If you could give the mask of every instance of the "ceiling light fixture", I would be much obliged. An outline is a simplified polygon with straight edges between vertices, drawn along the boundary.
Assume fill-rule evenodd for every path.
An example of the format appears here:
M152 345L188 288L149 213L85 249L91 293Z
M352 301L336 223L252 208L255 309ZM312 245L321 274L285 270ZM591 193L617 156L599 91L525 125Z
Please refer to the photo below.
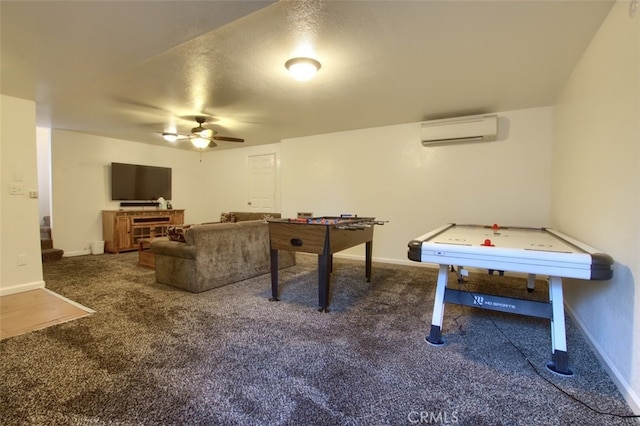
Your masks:
M309 80L314 77L317 72L321 67L320 62L316 60L311 58L301 57L296 57L288 60L285 64L285 66L290 73L296 80L301 81L305 81Z
M166 141L171 142L176 142L178 138L178 135L174 133L162 133L162 136Z
M190 139L191 143L197 148L201 149L205 148L209 145L210 141L211 140L198 135L194 135L190 137Z

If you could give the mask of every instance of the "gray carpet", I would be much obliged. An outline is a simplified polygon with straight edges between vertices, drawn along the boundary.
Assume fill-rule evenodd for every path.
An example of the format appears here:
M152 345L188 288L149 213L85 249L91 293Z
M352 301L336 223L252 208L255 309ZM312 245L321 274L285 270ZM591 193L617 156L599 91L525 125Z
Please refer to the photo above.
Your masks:
M446 305L444 328L445 347L433 347L424 341L431 320L436 274L435 269L374 264L372 284L364 281L364 262L335 259L330 314L317 313L317 258L299 254L297 266L281 271L281 302L269 302L270 280L267 275L196 295L155 283L153 271L136 266L137 252L117 255L83 256L43 264L47 288L97 311L91 316L0 342L0 425L52 424L67 425L302 425L374 425L431 424L490 425L590 425L637 424L635 420L597 414L552 386L543 377L597 410L628 415L632 413L571 320L567 320L570 363L576 374L570 378L560 377L544 369L551 352L548 321ZM526 295L524 279L471 274L468 286L490 288L498 285L512 293ZM512 340L540 372L541 378L508 339ZM539 282L535 295L546 296L546 283Z

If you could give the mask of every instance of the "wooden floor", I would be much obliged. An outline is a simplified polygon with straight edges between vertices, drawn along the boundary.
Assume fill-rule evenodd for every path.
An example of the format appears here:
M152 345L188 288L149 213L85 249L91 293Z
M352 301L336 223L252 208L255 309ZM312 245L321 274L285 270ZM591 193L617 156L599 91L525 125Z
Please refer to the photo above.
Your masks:
M82 306L46 289L38 289L0 297L0 340L37 330L86 316L95 312L90 309Z

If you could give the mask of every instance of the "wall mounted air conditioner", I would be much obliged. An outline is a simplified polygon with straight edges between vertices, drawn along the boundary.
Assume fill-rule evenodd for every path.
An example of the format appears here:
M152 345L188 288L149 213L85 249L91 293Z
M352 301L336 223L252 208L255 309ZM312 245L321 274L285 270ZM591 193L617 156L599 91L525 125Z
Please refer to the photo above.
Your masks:
M421 124L421 140L423 146L443 145L445 144L469 142L480 142L493 141L497 140L498 122L498 117L495 115L481 115L464 117L430 121Z

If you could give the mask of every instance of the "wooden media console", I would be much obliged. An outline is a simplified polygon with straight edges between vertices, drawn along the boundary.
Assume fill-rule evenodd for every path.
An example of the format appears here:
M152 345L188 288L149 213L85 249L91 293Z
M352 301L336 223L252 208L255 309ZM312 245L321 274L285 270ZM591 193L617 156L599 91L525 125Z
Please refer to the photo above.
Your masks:
M167 236L167 227L184 224L184 210L102 210L103 234L103 238L105 242L105 251L113 253L118 253L124 251L138 250L139 246L139 240L144 239L150 239Z

